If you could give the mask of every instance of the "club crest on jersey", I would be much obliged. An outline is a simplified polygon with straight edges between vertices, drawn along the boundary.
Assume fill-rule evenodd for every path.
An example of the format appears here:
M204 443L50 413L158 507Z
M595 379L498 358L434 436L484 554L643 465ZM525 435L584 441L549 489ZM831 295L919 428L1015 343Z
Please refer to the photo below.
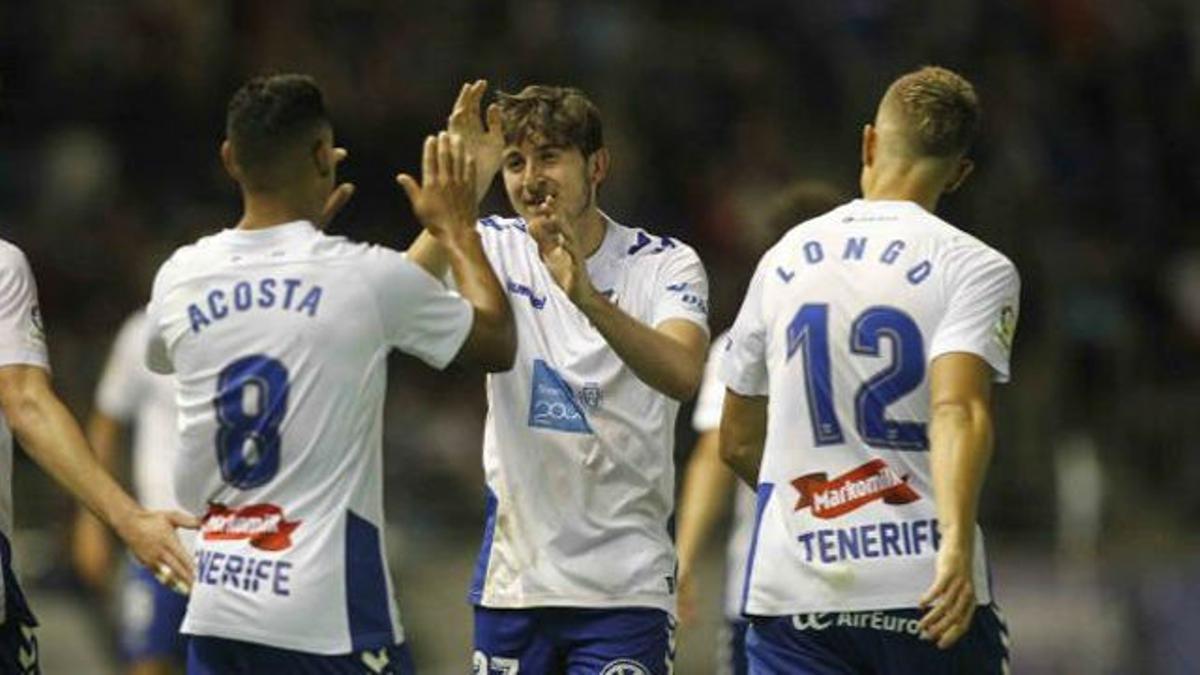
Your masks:
M580 391L580 399L585 406L593 410L599 407L603 399L603 393L599 383L593 382L589 382L584 385Z
M600 671L600 675L649 675L649 670L638 662L630 659L621 659L609 663Z
M997 340L1007 353L1011 351L1015 334L1017 320L1015 308L1011 305L1005 305L1001 310L995 326L995 335Z
M794 510L799 511L808 507L816 518L829 519L844 515L876 500L882 500L888 504L897 505L910 503L920 499L920 495L907 483L908 477L899 475L882 460L875 459L832 479L828 479L825 472L808 474L794 479L791 483L800 495Z
M211 502L208 511L203 518L201 526L201 536L205 541L234 540L247 540L252 547L266 551L283 551L293 546L290 536L303 521L288 521L280 507L273 504L257 504L234 508Z
M535 359L528 425L532 427L541 428L564 432L590 434L592 431L584 413L571 388L563 379L560 374L540 359ZM596 396L600 395L597 387Z

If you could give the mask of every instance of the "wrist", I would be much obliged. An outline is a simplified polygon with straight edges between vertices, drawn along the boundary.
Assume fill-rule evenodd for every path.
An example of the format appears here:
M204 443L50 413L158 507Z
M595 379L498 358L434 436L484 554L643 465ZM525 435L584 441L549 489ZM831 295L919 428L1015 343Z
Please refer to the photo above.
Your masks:
M457 225L443 229L441 234L438 238L440 242L448 251L455 252L460 252L464 249L473 245L479 246L480 240L479 234L472 223L467 226Z
M974 532L975 528L973 526L962 526L954 524L942 524L940 521L938 526L940 541L939 547L944 548L951 548L965 551L969 551L973 550L974 542Z
M585 275L580 281L578 285L578 289L572 298L573 303L586 315L591 317L592 313L599 309L607 302L606 298L597 291Z

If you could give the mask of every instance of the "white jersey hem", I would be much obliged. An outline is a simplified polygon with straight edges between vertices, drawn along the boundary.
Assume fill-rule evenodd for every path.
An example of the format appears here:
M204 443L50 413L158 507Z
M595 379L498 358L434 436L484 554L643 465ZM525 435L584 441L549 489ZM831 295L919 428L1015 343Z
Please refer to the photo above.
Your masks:
M919 604L919 597L911 594L858 598L840 603L835 607L827 605L821 606L801 605L803 604L774 605L764 608L757 607L751 608L749 602L741 617L766 617L789 616L801 614L875 611L885 611L917 608ZM978 594L977 605L990 605L994 600L988 588Z
M673 596L663 596L642 594L607 597L572 598L559 596L524 596L520 599L506 599L486 596L475 605L492 609L533 609L549 607L590 609L642 608L661 609L674 617L676 613L676 604Z
M336 643L315 640L308 636L298 637L287 637L243 627L231 631L227 625L206 623L202 621L186 621L179 631L184 634L234 640L260 644L275 648L327 656L345 655L356 653L349 641ZM374 639L368 641L373 643L365 649L404 644L404 631L394 631L390 634L382 632L369 634L370 638L380 637L382 641L378 644L374 644Z

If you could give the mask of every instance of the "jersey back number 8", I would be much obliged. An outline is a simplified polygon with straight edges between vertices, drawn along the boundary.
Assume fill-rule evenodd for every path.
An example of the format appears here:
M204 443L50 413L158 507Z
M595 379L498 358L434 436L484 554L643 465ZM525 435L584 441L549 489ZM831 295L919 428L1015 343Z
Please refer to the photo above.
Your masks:
M214 401L219 427L216 438L218 462L225 483L241 489L250 489L264 485L274 477L280 466L280 426L287 412L289 388L289 374L286 367L279 361L263 355L252 355L235 360L220 372Z

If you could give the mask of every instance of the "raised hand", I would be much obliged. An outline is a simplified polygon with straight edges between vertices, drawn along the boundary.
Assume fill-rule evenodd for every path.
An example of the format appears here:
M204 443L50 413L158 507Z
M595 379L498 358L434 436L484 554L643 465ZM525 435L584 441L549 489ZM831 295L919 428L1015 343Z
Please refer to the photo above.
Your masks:
M579 305L591 299L594 292L586 267L586 258L581 249L575 227L561 214L554 196L550 194L536 209L528 227L538 245L541 258L557 284L574 304Z
M114 524L117 533L124 541L131 553L144 565L153 572L158 580L166 586L182 594L188 594L194 580L194 568L190 554L185 550L176 533L176 528L198 529L201 520L193 516L175 511L150 511L139 509L124 521Z
M469 154L476 159L476 181L477 199L482 199L500 167L504 142L501 126L500 106L495 103L488 106L486 116L486 127L481 114L481 102L488 85L487 81L481 79L471 83L464 84L455 102L447 124L448 131L461 137Z
M935 642L939 649L949 649L969 630L977 602L974 586L972 549L967 545L958 545L944 540L937 553L935 581L919 601L919 607L929 609L919 622L922 638Z
M475 181L476 165L459 135L443 131L436 136L428 136L423 147L422 176L421 184L407 174L398 174L397 181L405 191L421 224L437 239L444 240L473 230L476 217Z
M343 183L336 186L334 190L330 193L323 207L319 221L317 225L319 229L324 230L348 202L355 192L355 186L351 183ZM334 163L335 167L348 157L348 151L343 148L334 148Z

